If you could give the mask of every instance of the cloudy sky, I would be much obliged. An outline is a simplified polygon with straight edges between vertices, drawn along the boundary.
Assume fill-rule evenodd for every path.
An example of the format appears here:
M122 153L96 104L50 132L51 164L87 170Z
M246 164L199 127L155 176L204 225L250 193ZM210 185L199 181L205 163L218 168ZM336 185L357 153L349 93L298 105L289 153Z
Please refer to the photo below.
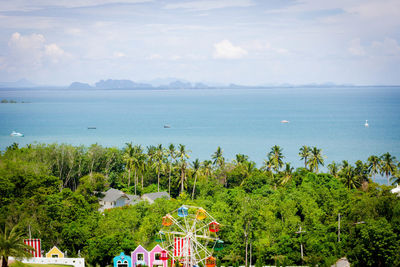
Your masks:
M0 0L0 81L13 81L24 78L38 84L67 85L73 81L93 83L101 79L130 79L136 81L147 81L157 78L175 77L195 82L237 83L250 85L288 83L297 84L330 82L360 84L400 84L400 0L336 0L332 1L312 0L144 0Z

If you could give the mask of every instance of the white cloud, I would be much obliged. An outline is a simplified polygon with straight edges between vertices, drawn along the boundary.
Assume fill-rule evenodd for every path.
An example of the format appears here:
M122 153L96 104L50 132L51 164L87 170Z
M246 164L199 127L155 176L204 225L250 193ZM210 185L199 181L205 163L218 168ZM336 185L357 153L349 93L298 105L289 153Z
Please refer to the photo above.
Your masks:
M38 69L47 64L56 64L70 56L67 53L55 43L47 44L45 37L41 34L22 35L16 31L12 35L8 43L8 52L5 61L5 68L9 70L19 70Z
M158 54L152 54L146 59L153 60L157 60L162 59L162 56Z
M124 54L124 53L117 51L113 53L114 58L122 58L127 56Z
M225 8L234 7L247 7L251 6L255 4L252 0L221 0L215 1L204 0L200 1L180 2L176 3L168 4L164 7L167 9L179 9L202 10L200 11L208 10Z
M365 51L364 47L360 44L360 40L361 39L357 38L350 41L350 46L348 48L349 53L355 56L363 56L365 55Z
M361 1L359 4L346 8L347 11L351 13L355 13L363 17L369 18L384 17L400 17L400 1L396 0L381 0L379 1Z
M118 3L127 4L132 4L150 2L154 0L56 0L58 1L50 0L37 0L33 1L27 0L14 0L12 1L2 1L2 5L0 7L0 11L22 10L26 11L39 9L45 7L62 7L71 8L92 6L96 6L108 4L114 4Z
M224 40L220 42L215 44L214 45L214 55L213 53L214 58L221 59L239 59L247 55L248 53L246 50L241 47L237 46L235 46L228 40Z
M396 40L389 38L385 38L384 41L381 42L375 41L372 43L372 48L376 50L377 50L378 53L385 55L391 56L395 56L400 55L400 46Z

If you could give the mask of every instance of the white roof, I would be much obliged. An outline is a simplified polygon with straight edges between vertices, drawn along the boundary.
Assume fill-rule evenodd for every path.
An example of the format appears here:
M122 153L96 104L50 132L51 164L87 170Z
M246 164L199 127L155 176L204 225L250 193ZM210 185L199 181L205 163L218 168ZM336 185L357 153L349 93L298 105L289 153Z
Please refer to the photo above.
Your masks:
M395 193L400 194L400 185L396 185L398 186L390 191L393 193Z

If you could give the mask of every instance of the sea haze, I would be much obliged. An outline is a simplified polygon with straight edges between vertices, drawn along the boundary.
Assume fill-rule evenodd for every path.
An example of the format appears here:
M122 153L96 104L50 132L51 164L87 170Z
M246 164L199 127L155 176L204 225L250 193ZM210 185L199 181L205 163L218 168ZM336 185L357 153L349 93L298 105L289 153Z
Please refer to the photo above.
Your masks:
M0 149L4 150L15 141L22 146L33 142L48 143L67 143L77 145L88 145L96 143L106 146L124 147L127 142L139 143L144 146L162 144L166 146L170 143L183 144L192 151L190 160L197 158L201 160L208 159L219 145L223 148L225 157L230 160L238 153L246 154L260 167L272 145L281 145L286 160L298 168L302 163L297 155L301 145L316 146L322 149L328 163L335 161L348 160L352 163L359 159L365 161L372 154L379 155L388 152L400 159L400 87L340 87L333 88L214 89L210 90L33 90L19 90L4 89L0 90L0 99L22 101L30 103L0 104ZM23 133L25 137L19 138L9 136L13 130ZM364 127L365 119L370 123L368 128ZM288 119L289 123L284 124L280 121ZM94 131L87 128L92 126L97 128ZM167 123L172 128L163 128Z

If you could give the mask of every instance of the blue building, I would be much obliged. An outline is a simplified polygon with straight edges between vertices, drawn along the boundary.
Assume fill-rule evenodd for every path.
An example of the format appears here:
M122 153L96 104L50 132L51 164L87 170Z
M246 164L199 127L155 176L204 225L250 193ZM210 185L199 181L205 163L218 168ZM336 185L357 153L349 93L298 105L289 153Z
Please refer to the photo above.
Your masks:
M114 267L131 267L132 265L131 257L126 255L122 252L121 253L119 256L114 257L113 262L114 263Z

